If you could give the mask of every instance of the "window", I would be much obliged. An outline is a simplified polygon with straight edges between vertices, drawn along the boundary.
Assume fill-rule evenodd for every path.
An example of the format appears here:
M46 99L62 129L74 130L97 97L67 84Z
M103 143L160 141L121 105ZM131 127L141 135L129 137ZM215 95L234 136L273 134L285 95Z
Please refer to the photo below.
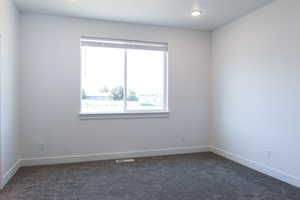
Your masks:
M105 114L156 113L167 113L168 109L167 80L167 66L168 46L164 43L154 43L130 41L87 38L81 38L82 67L81 74L81 114Z

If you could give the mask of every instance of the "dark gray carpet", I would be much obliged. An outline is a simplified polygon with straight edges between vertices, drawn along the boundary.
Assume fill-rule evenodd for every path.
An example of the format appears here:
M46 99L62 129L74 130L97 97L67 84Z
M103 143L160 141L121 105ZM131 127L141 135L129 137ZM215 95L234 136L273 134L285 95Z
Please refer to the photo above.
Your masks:
M267 176L235 163L211 153L194 154L160 157L137 159L136 163L124 164L116 164L112 161L105 161L75 164L21 168L16 175L0 193L0 200L300 200L300 189L296 188Z

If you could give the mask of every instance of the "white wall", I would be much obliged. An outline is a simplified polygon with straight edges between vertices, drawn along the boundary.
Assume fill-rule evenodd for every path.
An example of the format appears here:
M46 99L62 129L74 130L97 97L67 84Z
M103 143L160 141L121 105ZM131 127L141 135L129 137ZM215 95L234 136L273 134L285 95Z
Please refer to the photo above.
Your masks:
M279 176L286 176L289 181L300 186L300 125L299 121L300 111L300 27L299 23L300 15L300 0L279 0L266 7L218 30L213 33L213 55L214 113L214 122L212 140L212 145L230 154L247 160L260 166L268 168ZM266 152L270 151L271 155Z
M9 171L20 158L19 149L19 116L18 87L19 83L18 68L18 41L19 37L18 32L19 22L19 17L18 12L10 0L0 0L0 32L2 39L2 44L1 48L2 54L0 62L1 62L0 66L1 76L0 80L1 82L1 96L0 94L1 102L1 113L0 148L0 176L1 174L0 183L0 189L9 176Z
M179 151L196 151L208 145L208 134L209 74L211 46L210 39L210 33L198 31L116 23L39 15L27 13L22 15L21 26L21 110L22 148L22 155L25 159L58 156L64 156L152 150L158 150L168 148ZM170 85L170 102L171 114L169 118L161 119L135 119L101 120L80 121L78 115L80 104L79 94L80 90L80 55L79 42L80 36L88 36L127 39L169 43ZM40 152L39 143L45 143L45 150ZM154 155L163 153L154 151Z

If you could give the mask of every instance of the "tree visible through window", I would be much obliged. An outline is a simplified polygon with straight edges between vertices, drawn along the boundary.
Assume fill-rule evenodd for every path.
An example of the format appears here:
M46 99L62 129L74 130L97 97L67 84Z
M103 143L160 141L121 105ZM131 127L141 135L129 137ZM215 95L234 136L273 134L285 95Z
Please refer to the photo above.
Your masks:
M100 39L82 38L81 41L82 63L81 82L81 113L115 113L142 112L167 111L167 44L129 41Z

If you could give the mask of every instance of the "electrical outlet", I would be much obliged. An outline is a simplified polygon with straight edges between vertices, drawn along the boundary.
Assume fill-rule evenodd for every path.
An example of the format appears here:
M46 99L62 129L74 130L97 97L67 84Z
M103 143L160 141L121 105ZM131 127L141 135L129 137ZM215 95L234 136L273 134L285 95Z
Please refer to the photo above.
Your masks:
M272 158L272 151L270 150L266 150L265 153L266 158L265 156L266 160L266 164L267 162L269 165Z
M43 143L39 143L39 151L42 152L45 150L45 144Z
M181 137L181 141L184 145L186 143L186 139L184 135L182 135Z
M185 143L185 138L183 136L181 139L182 144L183 143Z

